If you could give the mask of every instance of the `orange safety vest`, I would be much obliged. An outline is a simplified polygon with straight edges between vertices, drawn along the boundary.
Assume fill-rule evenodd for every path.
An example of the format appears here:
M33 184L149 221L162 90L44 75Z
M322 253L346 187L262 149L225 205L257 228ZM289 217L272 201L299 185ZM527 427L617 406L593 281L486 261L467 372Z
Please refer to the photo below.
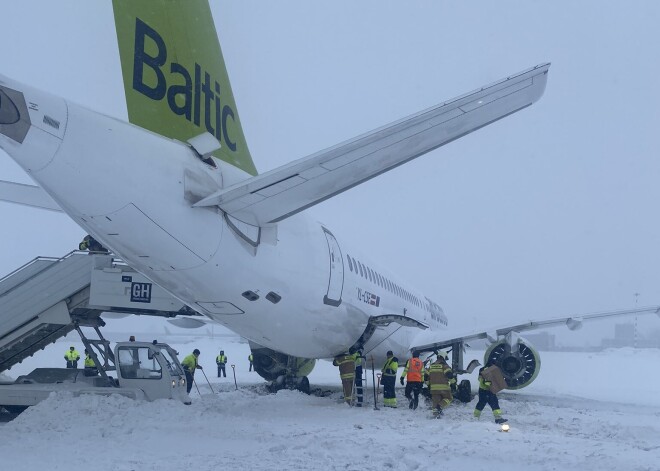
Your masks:
M409 382L421 382L422 380L423 362L418 358L413 357L409 361L408 365L407 380Z

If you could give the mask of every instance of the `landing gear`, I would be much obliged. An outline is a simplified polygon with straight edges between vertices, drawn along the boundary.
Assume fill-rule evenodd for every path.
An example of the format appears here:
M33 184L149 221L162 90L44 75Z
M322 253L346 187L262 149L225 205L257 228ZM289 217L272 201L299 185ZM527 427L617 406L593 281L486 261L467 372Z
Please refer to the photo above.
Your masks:
M307 376L299 377L281 375L267 386L268 392L275 393L282 389L297 390L309 395L311 391L309 380Z
M454 397L463 403L468 403L472 401L471 384L469 380L462 380L457 387L457 391Z
M295 389L296 389L308 395L310 394L311 390L309 380L307 376L303 376L305 377L296 378L298 384L296 385Z

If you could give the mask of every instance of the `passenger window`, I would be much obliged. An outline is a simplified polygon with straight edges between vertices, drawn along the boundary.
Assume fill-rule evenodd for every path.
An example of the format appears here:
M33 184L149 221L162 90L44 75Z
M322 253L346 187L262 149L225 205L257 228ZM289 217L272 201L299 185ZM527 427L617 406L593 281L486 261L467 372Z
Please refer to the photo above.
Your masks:
M359 272L360 270L360 274L363 278L365 276L363 270L363 265L358 260L357 264L358 262Z
M352 264L350 255L347 255L347 259L350 271L352 272L353 270L353 266Z

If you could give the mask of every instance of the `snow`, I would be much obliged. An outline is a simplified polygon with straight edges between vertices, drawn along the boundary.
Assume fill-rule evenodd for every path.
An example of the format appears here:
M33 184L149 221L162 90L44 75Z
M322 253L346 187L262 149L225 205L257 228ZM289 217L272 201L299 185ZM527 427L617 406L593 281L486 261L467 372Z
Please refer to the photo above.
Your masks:
M395 469L429 470L454 466L473 471L506 469L511 470L658 470L660 461L660 382L650 380L660 361L660 349L616 349L593 353L541 352L542 369L536 381L527 389L499 394L501 406L512 427L508 433L500 432L487 406L479 421L472 418L474 404L453 404L440 420L431 420L427 406L412 411L405 407L402 388L397 390L400 408L374 410L370 371L366 408L350 408L341 401L339 373L329 362L320 361L310 377L313 388L331 393L325 397L290 391L266 394L263 381L255 372L248 372L249 345L232 335L158 338L173 345L183 357L194 348L201 349L200 361L215 393L200 372L195 376L201 395L193 388L190 407L174 401L139 402L121 397L76 397L60 392L0 426L0 461L3 469L115 470L320 469L370 470ZM61 354L69 344L80 347L76 341L63 340L9 371L12 376L26 373L36 366L61 366ZM231 367L227 367L228 378L217 379L214 357L223 348L234 366L239 390L235 389ZM481 360L481 352L468 351L465 358ZM148 333L136 337L147 341Z

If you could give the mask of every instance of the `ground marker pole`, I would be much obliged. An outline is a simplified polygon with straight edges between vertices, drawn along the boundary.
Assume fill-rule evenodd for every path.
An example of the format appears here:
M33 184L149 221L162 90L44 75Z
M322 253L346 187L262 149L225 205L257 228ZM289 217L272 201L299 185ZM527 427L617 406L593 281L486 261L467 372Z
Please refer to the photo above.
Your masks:
M193 377L193 382L199 395L201 396L201 393L196 382L194 378L194 375Z
M377 402L376 383L374 375L375 375L374 359L372 355L371 357L372 369L372 378L374 398L374 410L379 410L379 408ZM380 379L380 374L379 377Z
M235 385L236 390L238 389L236 379L235 369L235 365L234 364L230 365L232 369L233 373L233 374Z

